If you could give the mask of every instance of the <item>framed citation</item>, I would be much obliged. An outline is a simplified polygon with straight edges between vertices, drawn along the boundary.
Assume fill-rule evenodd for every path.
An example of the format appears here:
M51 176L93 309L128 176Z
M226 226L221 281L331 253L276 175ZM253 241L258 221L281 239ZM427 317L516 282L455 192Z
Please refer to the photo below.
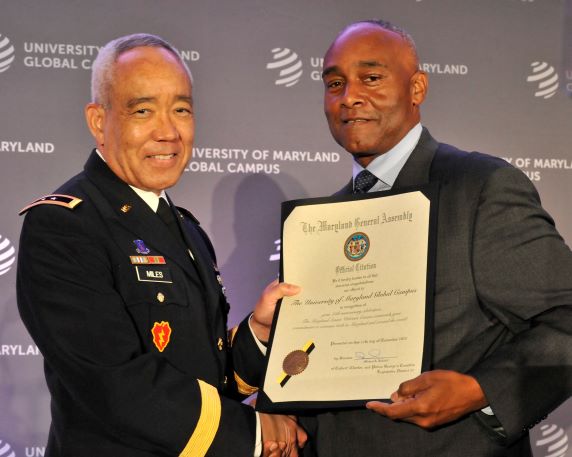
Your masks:
M302 410L362 406L369 400L387 400L402 382L415 377L428 368L433 310L434 258L436 239L437 187L429 186L361 195L287 201L282 204L281 280L301 286L301 292L293 297L285 297L278 306L274 318L267 354L267 364L262 388L257 399L257 410L267 412L293 412Z

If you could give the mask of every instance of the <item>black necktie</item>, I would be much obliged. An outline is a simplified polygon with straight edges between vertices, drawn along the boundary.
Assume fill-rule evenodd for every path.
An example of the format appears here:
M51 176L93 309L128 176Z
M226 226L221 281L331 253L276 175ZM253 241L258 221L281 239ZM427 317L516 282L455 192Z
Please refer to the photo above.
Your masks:
M188 245L183 234L182 229L177 222L175 214L169 203L163 198L159 198L159 205L157 210L157 214L160 218L167 226L169 230L178 242L179 241L185 247L188 252L191 259L192 259L191 263L197 272L198 273L195 256L194 257L192 246Z
M163 198L159 198L159 205L157 211L158 215L166 225L176 239L182 242L186 246L184 239L174 214L168 202Z
M376 183L379 179L377 177L367 170L362 170L356 177L354 181L354 194L360 194L367 193Z

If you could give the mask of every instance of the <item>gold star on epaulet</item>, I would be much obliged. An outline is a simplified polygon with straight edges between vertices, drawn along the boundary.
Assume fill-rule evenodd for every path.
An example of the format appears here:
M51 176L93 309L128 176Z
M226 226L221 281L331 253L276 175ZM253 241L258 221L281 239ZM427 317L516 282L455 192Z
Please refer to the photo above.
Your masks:
M73 209L82 202L82 199L72 196L60 194L51 194L40 198L36 200L19 211L19 215L23 214L33 207L44 204L54 205L61 206L65 207L69 209Z

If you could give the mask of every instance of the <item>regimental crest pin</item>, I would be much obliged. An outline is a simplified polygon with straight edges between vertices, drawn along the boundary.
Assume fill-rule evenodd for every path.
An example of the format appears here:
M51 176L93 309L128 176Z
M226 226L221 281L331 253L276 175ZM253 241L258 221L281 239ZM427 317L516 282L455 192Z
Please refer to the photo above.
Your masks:
M133 240L133 244L134 243L136 247L136 251L138 254L145 255L150 253L150 249L147 248L143 240L137 239L139 240Z
M163 352L166 347L169 343L172 332L169 322L165 321L155 322L153 327L151 331L153 338L153 342L159 351L159 352Z
M370 246L370 242L369 238L365 233L361 232L356 232L349 236L346 240L344 244L344 253L347 259L351 261L356 261L360 260L365 257L368 251Z

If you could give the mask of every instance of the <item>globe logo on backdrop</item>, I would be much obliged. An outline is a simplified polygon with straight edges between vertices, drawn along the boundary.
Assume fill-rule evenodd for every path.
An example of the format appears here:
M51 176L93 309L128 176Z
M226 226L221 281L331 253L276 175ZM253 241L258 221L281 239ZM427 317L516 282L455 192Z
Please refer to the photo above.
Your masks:
M540 427L542 438L537 440L535 444L536 444L537 449L541 451L540 457L564 457L569 446L568 443L568 438L563 428L553 424L545 424Z
M12 449L9 443L5 442L0 439L0 457L16 457L15 453Z
M9 39L7 37L0 34L0 73L1 73L9 69L11 64L15 58L15 52L14 48L11 44Z
M270 70L279 70L277 79L275 81L275 85L289 87L293 86L299 81L302 74L303 74L302 63L297 54L297 53L287 48L272 48L273 59L271 62L267 63L266 68Z
M527 77L527 82L537 83L537 88L534 94L537 97L543 97L545 100L551 97L558 91L559 80L558 75L553 66L552 66L545 62L531 62L532 74Z
M6 273L10 270L16 259L15 254L15 250L8 239L0 235L0 276ZM0 457L4 457L3 456L0 452Z

